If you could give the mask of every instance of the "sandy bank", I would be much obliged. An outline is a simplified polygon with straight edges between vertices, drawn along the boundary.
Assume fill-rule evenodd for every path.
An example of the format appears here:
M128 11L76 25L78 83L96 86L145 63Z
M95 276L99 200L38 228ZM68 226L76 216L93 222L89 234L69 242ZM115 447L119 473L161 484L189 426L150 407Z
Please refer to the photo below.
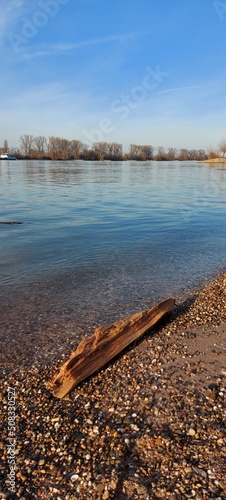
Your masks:
M221 158L215 158L201 161L203 162L201 163L226 163L226 158L224 157L219 157Z

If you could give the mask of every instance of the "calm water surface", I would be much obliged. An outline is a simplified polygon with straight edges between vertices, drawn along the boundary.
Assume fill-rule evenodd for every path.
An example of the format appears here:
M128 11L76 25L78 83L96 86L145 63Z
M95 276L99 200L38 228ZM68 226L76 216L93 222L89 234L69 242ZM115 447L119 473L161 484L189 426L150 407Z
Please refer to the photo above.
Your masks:
M213 166L194 162L152 162L148 163L110 162L56 162L18 161L10 162L0 161L0 179L1 221L22 221L22 225L14 226L0 225L0 291L4 296L12 290L21 290L38 283L46 293L51 289L54 295L64 301L69 300L69 295L78 301L98 301L106 306L118 302L144 305L148 302L199 285L226 266L226 228L225 219L226 197L226 165Z

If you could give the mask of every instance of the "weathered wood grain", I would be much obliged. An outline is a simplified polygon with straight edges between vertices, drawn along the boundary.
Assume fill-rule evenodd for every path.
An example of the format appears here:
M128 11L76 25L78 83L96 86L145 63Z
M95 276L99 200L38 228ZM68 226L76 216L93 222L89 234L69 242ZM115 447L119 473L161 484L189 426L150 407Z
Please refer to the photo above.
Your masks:
M76 349L62 366L52 381L46 384L57 398L62 398L70 392L73 388L92 374L99 370L122 351L130 344L139 338L163 317L167 313L172 312L175 302L173 298L169 298L148 310L144 310L112 324L98 328L94 331L93 335L81 341Z

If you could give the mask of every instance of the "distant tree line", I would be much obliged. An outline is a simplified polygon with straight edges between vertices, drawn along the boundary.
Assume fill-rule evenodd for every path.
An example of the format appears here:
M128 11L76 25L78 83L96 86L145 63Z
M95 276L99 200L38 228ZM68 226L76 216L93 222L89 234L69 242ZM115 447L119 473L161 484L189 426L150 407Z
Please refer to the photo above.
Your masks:
M206 152L202 149L197 150L195 149L190 150L183 148L178 150L175 148L169 148L166 150L161 146L155 148L151 145L141 145L131 144L128 153L123 153L123 145L115 142L96 142L90 147L78 140L69 140L59 137L52 136L48 138L41 136L34 137L34 136L25 134L20 137L20 147L18 153L20 157L36 159L65 160L76 160L78 159L104 161L102 160L114 160L112 161L125 160L143 161L154 160L161 161L168 160L202 160L207 158Z
M145 161L153 160L158 161L169 161L178 160L182 161L197 160L203 160L216 157L220 154L226 155L226 140L222 140L219 144L219 150L214 150L210 147L207 152L203 149L188 149L184 148L178 149L171 147L166 149L161 146L156 148L151 145L141 145L131 144L128 153L124 153L122 144L114 142L99 142L93 143L91 147L76 139L70 140L64 138L52 136L47 138L43 136L36 136L25 134L20 137L20 146L18 150L9 149L7 140L4 141L3 149L1 147L1 153L14 153L19 158L23 159L56 160L94 160L98 161L109 160L115 161L122 160Z

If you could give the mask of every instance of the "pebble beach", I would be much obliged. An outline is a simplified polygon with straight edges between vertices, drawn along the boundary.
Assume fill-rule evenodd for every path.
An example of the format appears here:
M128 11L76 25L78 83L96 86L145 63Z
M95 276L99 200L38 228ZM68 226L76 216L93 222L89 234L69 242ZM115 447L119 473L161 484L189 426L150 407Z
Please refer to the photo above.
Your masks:
M67 327L66 341L62 341L63 323L39 324L42 331L42 343L38 345L35 341L36 332L26 325L26 316L22 319L15 339L15 318L9 309L2 310L2 321L6 335L2 336L1 371L1 466L0 499L108 500L145 499L176 500L190 499L203 500L224 500L226 496L226 437L225 433L226 363L226 271L202 288L190 293L181 301L176 299L175 311L102 370L78 386L64 400L56 399L45 385L57 372L62 363L76 346L75 326ZM9 425L9 394L11 394L15 412L15 426ZM85 334L93 333L90 324ZM13 443L11 455L9 443Z

